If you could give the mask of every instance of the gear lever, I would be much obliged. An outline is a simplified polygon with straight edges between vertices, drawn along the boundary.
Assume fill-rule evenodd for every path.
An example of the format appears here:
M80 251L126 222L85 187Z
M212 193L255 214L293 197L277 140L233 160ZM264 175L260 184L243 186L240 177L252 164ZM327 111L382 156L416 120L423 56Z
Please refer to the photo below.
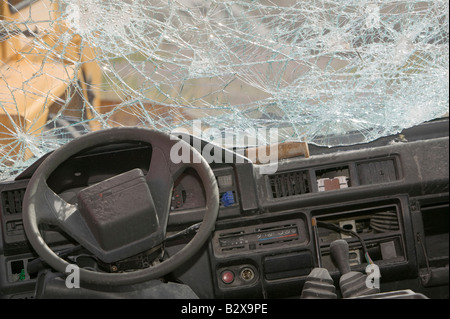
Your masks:
M377 288L368 287L366 283L366 278L367 276L360 272L352 271L351 270L349 262L349 247L347 242L342 239L333 241L330 245L330 250L332 257L336 264L341 274L339 282L340 289L343 297L346 298L372 294L379 293L379 289Z
M320 250L319 239L317 231L317 222L315 218L312 218L312 225L314 230L315 242L317 251L318 267L314 268L310 273L307 278L302 291L301 299L337 299L336 290L333 281L327 269L322 267L320 255Z

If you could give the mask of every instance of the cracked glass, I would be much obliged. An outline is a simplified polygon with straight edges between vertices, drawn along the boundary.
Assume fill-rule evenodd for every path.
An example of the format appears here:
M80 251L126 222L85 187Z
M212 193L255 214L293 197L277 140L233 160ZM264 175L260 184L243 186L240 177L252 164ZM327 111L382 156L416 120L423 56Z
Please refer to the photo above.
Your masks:
M256 137L260 143L270 143L269 139L258 135L266 129L276 129L276 142L299 141L328 147L369 142L430 120L448 115L449 91L449 1L336 1L322 0L310 1L276 0L271 1L141 0L0 0L0 180L11 178L38 158L82 134L115 126L143 126L170 132L183 129L196 133L195 126L210 130L206 138L214 142L227 131Z

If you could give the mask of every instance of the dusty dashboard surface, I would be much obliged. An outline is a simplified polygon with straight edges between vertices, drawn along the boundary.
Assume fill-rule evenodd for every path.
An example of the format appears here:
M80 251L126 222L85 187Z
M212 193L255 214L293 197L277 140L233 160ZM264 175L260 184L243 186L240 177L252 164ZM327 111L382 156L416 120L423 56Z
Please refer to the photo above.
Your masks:
M300 296L308 274L318 266L326 268L337 284L340 272L332 256L331 242L344 238L349 244L349 263L353 271L364 272L368 254L382 272L382 291L406 289L434 298L448 298L448 1L346 2L340 5L330 1L309 2L284 0L270 1L124 1L120 7L115 1L0 1L0 214L1 220L0 295L7 298L33 297L38 275L27 270L37 257L27 240L22 223L22 202L30 176L50 152L80 136L118 126L135 126L194 135L204 141L190 140L209 160L220 190L219 216L212 238L185 270L173 273L171 278L187 284L202 298L279 298ZM49 186L66 201L75 202L79 190L137 167L147 174L153 146L132 143L105 146L76 155L58 168L48 179ZM188 229L200 221L205 207L205 189L194 170L188 170L175 181L170 202L169 235ZM294 158L265 157L263 163L243 161L247 147L271 145L286 142L306 142L310 151ZM75 243L58 229L45 229L45 238L54 251L64 251ZM357 233L363 240L325 227L329 223ZM221 154L211 153L218 146ZM168 250L177 249L176 241Z

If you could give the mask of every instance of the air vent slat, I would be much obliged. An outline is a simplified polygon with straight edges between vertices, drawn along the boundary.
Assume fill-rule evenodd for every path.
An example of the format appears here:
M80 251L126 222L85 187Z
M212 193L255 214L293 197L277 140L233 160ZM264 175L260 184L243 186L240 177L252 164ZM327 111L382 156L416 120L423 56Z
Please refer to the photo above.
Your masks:
M304 194L310 192L308 175L308 171L301 171L295 172L283 173L269 176L269 180L272 192L273 198L279 198L283 197L299 195Z
M6 215L21 214L22 212L22 203L25 191L25 189L17 189L15 190L8 190L1 193L1 197L3 212Z

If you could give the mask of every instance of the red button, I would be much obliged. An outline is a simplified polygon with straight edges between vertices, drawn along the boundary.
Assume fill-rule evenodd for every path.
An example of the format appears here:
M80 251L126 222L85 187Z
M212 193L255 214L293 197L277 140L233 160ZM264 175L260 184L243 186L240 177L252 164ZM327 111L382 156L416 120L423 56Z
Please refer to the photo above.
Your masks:
M226 284L231 284L234 280L234 273L231 271L225 270L227 271L222 272L221 277L222 281Z

